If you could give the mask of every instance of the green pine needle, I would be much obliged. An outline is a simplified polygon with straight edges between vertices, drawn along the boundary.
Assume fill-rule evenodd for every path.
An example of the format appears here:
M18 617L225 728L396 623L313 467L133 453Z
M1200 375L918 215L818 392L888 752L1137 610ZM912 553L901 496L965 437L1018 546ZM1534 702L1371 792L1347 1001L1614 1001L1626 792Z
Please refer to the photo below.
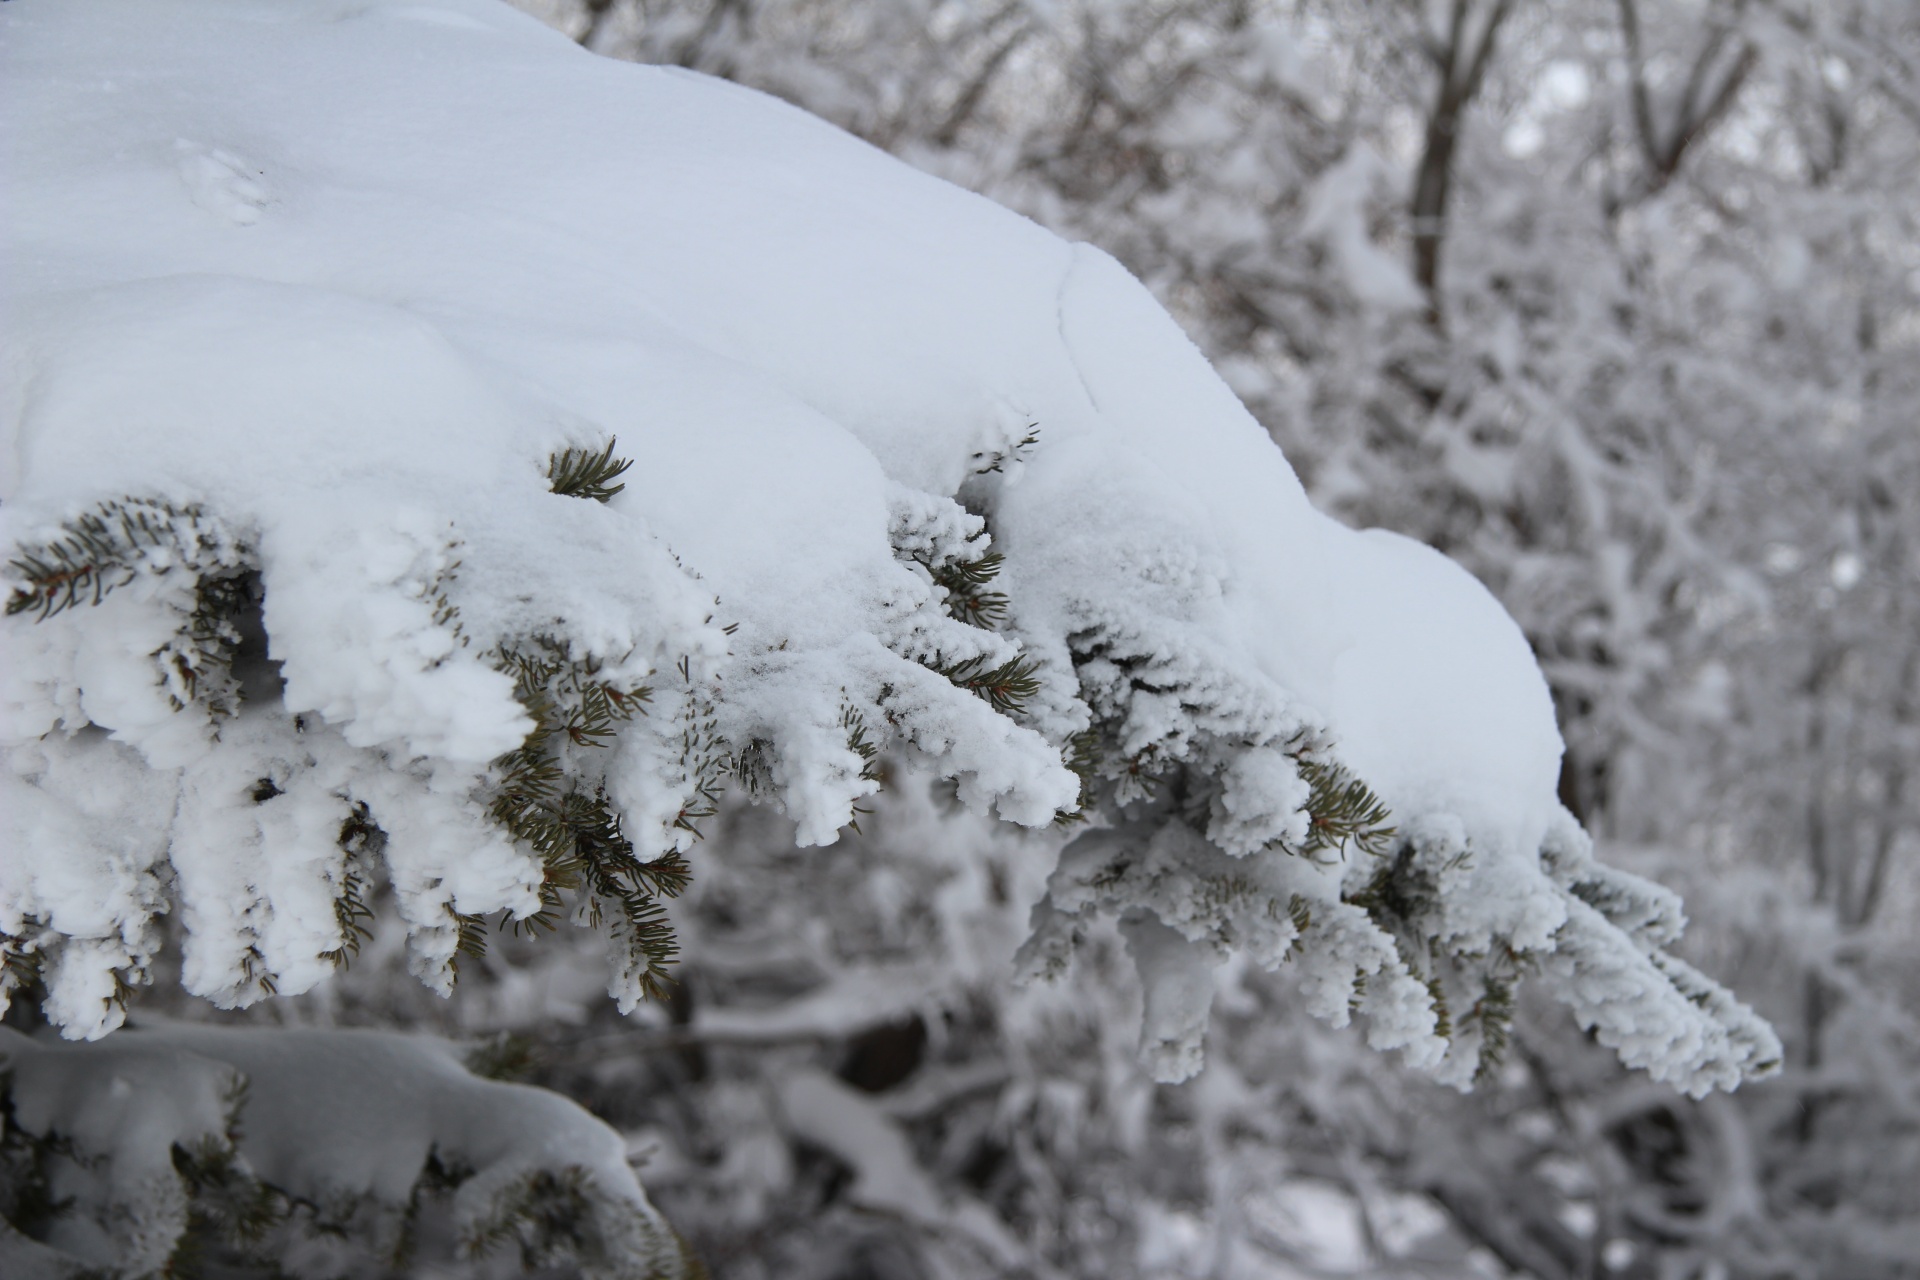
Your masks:
M1038 664L1032 659L1017 656L989 669L983 656L948 665L937 660L926 665L960 687L981 696L998 712L1009 715L1021 714L1030 699L1039 692Z
M1309 784L1310 792L1306 807L1309 818L1308 836L1298 852L1308 856L1331 851L1343 857L1349 844L1371 856L1384 856L1391 847L1397 829L1387 824L1392 814L1378 796L1366 784L1341 765L1296 754L1295 759L1302 779Z
M605 503L624 489L624 483L614 483L633 465L630 459L615 458L613 453L618 437L612 437L601 451L570 447L550 456L548 475L551 491L558 495L589 499Z
M651 688L623 689L601 679L597 662L573 657L565 643L540 635L496 650L496 666L515 680L515 696L535 723L522 745L494 761L496 784L487 812L496 825L533 850L545 866L538 911L520 920L502 918L501 925L525 936L556 928L572 895L590 927L607 927L627 948L627 968L649 999L663 995L679 945L659 901L679 895L688 883L690 869L678 853L643 862L603 788L576 777L567 764L572 749L607 747L625 722L647 710ZM698 708L683 737L683 752L696 783L696 802L675 821L684 827L715 810L720 764L712 708Z
M985 589L998 574L1004 563L1004 555L990 551L976 560L951 562L927 566L934 581L946 591L945 607L949 615L958 621L985 629L994 629L1006 618L1010 601L1004 593Z

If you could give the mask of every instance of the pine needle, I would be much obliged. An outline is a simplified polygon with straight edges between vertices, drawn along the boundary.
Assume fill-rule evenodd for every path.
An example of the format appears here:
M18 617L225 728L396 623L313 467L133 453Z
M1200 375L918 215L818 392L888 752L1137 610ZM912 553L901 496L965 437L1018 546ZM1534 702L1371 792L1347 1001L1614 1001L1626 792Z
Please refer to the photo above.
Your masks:
M594 500L604 504L624 489L624 483L614 483L633 465L630 459L615 458L613 453L618 437L612 437L601 451L570 447L550 456L548 475L551 491L559 495Z

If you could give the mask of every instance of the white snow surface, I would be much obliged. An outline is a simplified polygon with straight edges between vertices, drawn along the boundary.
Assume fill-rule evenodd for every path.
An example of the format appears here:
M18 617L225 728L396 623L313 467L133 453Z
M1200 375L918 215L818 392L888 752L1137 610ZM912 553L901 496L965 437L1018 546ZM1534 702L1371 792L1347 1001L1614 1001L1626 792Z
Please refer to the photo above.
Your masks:
M1305 787L1280 749L1305 733L1375 789L1404 831L1438 822L1475 861L1451 934L1546 947L1567 911L1537 857L1554 823L1560 743L1546 687L1516 625L1470 574L1396 534L1352 531L1315 511L1278 449L1143 286L1110 258L897 161L770 97L691 73L601 60L494 0L100 0L84 5L28 0L3 7L5 353L0 363L0 543L30 547L100 502L134 496L203 512L202 561L257 563L285 704L221 722L165 698L152 659L178 627L190 583L160 558L101 604L6 623L2 695L12 840L0 862L0 930L50 927L65 938L52 995L70 1033L100 1035L116 1023L106 975L141 966L163 858L172 858L189 927L188 985L230 1004L245 1001L252 963L296 991L323 977L338 866L325 836L356 801L373 805L428 980L445 981L450 912L531 911L539 863L462 809L491 759L517 745L531 722L485 654L498 640L550 633L656 693L645 732L623 736L605 780L647 850L685 846L673 820L693 794L678 735L709 706L725 743L764 742L774 791L810 844L830 841L872 784L844 740L847 708L1013 822L1044 825L1079 793L1060 748L1090 717L1074 646L1091 633L1170 673L1166 693L1127 693L1127 743L1186 760L1211 740L1226 783L1208 837L1238 859L1300 834ZM900 540L976 537L956 499L987 512L1013 614L998 636L954 623ZM964 652L1037 658L1044 684L1025 717L1003 716L915 660ZM635 465L607 505L548 493L548 455L614 438ZM1304 867L1271 874L1320 900L1338 879ZM240 791L261 776L283 793L254 805ZM1383 1039L1411 1045L1430 1013Z

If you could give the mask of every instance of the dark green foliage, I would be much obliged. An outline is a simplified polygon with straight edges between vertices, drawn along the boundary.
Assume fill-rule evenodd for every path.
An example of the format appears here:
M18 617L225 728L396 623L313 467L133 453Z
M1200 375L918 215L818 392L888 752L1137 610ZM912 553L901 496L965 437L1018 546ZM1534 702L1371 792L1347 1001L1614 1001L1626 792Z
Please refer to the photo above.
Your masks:
M257 986L267 995L277 995L277 984L262 952L254 944L249 944L246 953L241 957L240 968L244 983Z
M1298 852L1309 857L1330 851L1343 857L1349 843L1368 856L1383 856L1389 849L1397 830L1388 824L1391 814L1379 797L1362 781L1341 764L1301 754L1294 757L1303 780L1309 784L1310 792L1306 807L1309 818L1309 833Z
M681 856L671 853L650 862L640 860L603 788L584 784L569 765L572 750L609 746L619 726L643 710L652 692L646 687L626 691L599 678L601 667L591 659L574 659L562 643L540 636L521 646L500 646L497 665L515 680L515 696L536 723L520 747L494 761L497 783L487 812L506 833L530 846L545 865L541 910L514 926L528 932L556 926L569 894L578 896L584 918L592 926L606 925L626 944L642 990L651 998L660 995L678 946L659 900L683 891L690 871ZM484 949L484 932L460 918L461 950L474 954ZM711 738L711 708L690 727L684 751L696 751L702 726Z
M541 637L524 649L502 645L496 665L515 679L515 696L535 724L520 747L493 761L499 784L488 807L491 820L518 839L528 842L545 862L567 856L581 839L603 839L606 828L618 820L590 797L584 798L570 780L560 752L568 746L593 747L609 745L618 726L643 707L649 690L621 691L596 680L597 665L572 660L564 645Z
M629 692L597 678L602 667L593 659L575 660L564 643L542 635L519 645L503 644L498 648L496 666L515 680L515 695L537 724L520 751L547 749L558 735L579 746L603 746L609 744L620 725L642 710L653 692L646 685Z
M1366 884L1356 891L1343 895L1344 901L1363 910L1377 923L1391 928L1395 923L1406 918L1415 905L1405 897L1396 875L1397 862L1383 862L1376 866Z
M1054 817L1056 825L1071 825L1086 821L1088 812L1093 800L1100 754L1101 736L1097 729L1090 728L1070 736L1062 753L1065 766L1079 778L1079 793L1073 810L1063 810Z
M1443 1040L1451 1040L1453 1033L1451 1012L1441 973L1443 959L1438 938L1429 938L1427 974L1424 980L1434 1009L1436 1019L1435 1034Z
M74 1157L71 1143L56 1134L42 1138L22 1129L16 1119L11 1072L0 1072L0 1219L30 1237L41 1237L56 1219L71 1211L72 1200L56 1196L48 1166L51 1156Z
M519 1033L501 1032L473 1047L463 1058L463 1064L467 1071L480 1078L517 1083L530 1079L538 1064L539 1053L537 1043L532 1037Z
M925 664L958 686L983 698L998 712L1008 715L1018 715L1040 688L1037 663L1025 657L1016 656L996 666L988 667L986 658L980 657L949 664L936 660Z
M166 1275L180 1278L229 1273L235 1265L264 1269L272 1267L269 1251L261 1248L273 1233L288 1221L293 1206L285 1195L247 1173L238 1160L233 1138L225 1141L207 1137L190 1150L176 1143L172 1152L172 1164L189 1196L188 1222L170 1257Z
M498 1196L492 1213L471 1227L461 1242L462 1251L475 1256L486 1256L509 1244L518 1244L523 1267L531 1270L569 1259L561 1250L582 1241L591 1226L592 1211L588 1197L589 1179L584 1169L570 1167L558 1172L539 1170L528 1174Z
M239 686L233 675L233 657L242 639L238 624L243 616L260 608L259 574L252 572L202 574L196 585L194 605L180 634L155 654L174 710L200 700L211 714L230 717L238 712Z
M742 785L749 797L756 798L773 790L773 780L768 751L771 744L763 739L754 739L738 752L728 764L728 773Z
M0 985L8 994L11 1001L21 1001L35 1007L44 996L43 969L49 954L41 948L47 937L44 920L28 915L23 921L23 931L18 935L0 931ZM145 969L115 969L112 974L113 988L105 1000L110 1007L124 1011L135 994L137 984L147 980ZM57 935L53 945L59 946Z
M21 936L0 931L0 987L16 998L23 992L36 992L40 990L44 958L30 933L42 926L40 922L29 917L25 922L26 930Z
M973 561L957 561L927 566L935 582L946 591L945 607L950 616L961 622L986 629L996 628L1006 617L1010 601L1004 593L987 589L1003 566L1004 556L997 552L990 552Z
M846 733L846 746L863 761L859 776L863 779L879 784L882 780L878 764L878 749L868 736L868 726L860 713L850 705L843 705L841 724ZM848 824L856 835L860 834L859 818L873 812L857 804L851 807L853 815Z
M259 607L259 575L243 567L248 551L225 535L196 503L179 506L160 500L128 498L107 502L63 524L58 536L37 546L19 548L8 567L20 581L8 596L6 614L32 613L37 622L81 604L94 605L144 571L160 574L179 572L194 582L194 603L187 609L178 634L152 654L169 700L177 711L198 700L214 715L232 715L238 710L239 690L232 673L233 656L242 639L237 621Z
M551 491L558 495L589 499L605 503L624 489L624 484L615 482L633 465L629 459L614 458L613 452L618 438L610 438L604 448L597 452L587 449L570 447L550 456L548 472Z
M1481 1033L1480 1059L1475 1076L1476 1082L1484 1082L1494 1077L1510 1048L1512 1024L1515 1012L1515 977L1489 973L1484 982L1481 996L1463 1022L1477 1024Z
M131 581L148 551L164 551L189 570L221 541L197 503L178 507L165 501L129 498L101 503L95 510L64 523L60 535L36 547L19 549L8 567L23 581L9 595L5 613L10 616L30 611L40 620L81 603L98 604L108 592Z
M626 947L640 990L649 999L662 998L679 945L660 901L683 892L690 878L690 869L679 853L667 853L651 861L639 860L630 841L621 836L617 817L609 815L603 795L585 804L578 795L569 798L582 808L576 819L580 836L569 851L549 859L542 891L542 911L525 923L550 926L566 892L582 896L588 925L608 928ZM603 814L608 819L597 827L593 823Z
M1301 939L1312 926L1313 921L1310 902L1300 893L1292 893L1289 898L1287 913L1296 931L1293 948L1298 949Z
M945 609L952 619L985 630L995 629L1007 616L1010 602L1005 594L987 589L1004 567L1004 557L999 552L987 552L973 559L936 561L920 554L898 553L923 567L945 591ZM918 661L957 685L986 699L998 713L1017 715L1040 688L1035 661L1017 656L990 668L984 655L955 662L938 655Z
M483 1258L510 1247L517 1249L522 1267L531 1272L570 1264L598 1265L624 1251L622 1244L607 1240L603 1232L609 1216L595 1203L603 1199L586 1170L573 1165L559 1170L535 1170L497 1194L487 1215L467 1228L460 1243L463 1253ZM656 1260L666 1253L674 1254L675 1271L691 1280L706 1274L677 1235L649 1231L648 1250Z
M341 886L333 904L340 940L336 949L324 954L340 967L345 968L365 940L372 936L370 925L374 913L366 899L370 889L366 867L372 856L385 845L386 835L373 821L365 803L356 803L341 827L337 842L345 855L341 872Z
M456 931L456 941L453 962L456 972L462 958L472 958L476 960L484 958L488 948L488 923L482 915L457 912L448 906L447 913Z
M715 706L695 688L688 660L683 658L679 665L688 705L682 729L679 760L684 776L693 783L693 797L676 815L673 826L699 838L703 834L698 824L716 814L727 778L734 770L734 762L718 732Z

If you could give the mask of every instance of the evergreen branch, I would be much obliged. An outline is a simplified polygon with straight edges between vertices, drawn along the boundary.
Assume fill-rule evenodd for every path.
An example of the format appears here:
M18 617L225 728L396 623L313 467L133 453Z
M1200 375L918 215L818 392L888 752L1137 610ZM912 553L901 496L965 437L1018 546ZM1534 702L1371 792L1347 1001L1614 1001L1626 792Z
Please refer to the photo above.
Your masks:
M687 688L688 716L682 728L680 762L684 777L692 783L693 797L676 815L673 827L690 832L696 839L704 836L697 823L715 815L732 762L718 733L718 722L713 705L694 690L689 661L683 658L679 668Z
M924 664L932 670L948 679L957 686L984 698L996 711L1012 716L1024 711L1026 704L1040 689L1037 661L1017 656L989 669L983 656L957 663L947 663L937 658Z
M346 968L364 941L372 937L371 923L375 914L366 899L370 886L363 869L366 860L385 845L386 835L372 820L370 812L364 803L357 803L342 824L337 842L345 855L341 867L340 886L333 903L339 942L332 950L321 953L338 967Z
M193 573L208 558L227 565L237 561L236 551L206 519L198 503L179 506L161 500L128 498L102 503L94 510L63 523L59 535L35 547L18 549L8 568L23 581L10 592L5 611L8 616L32 611L40 621L82 603L98 605L110 591L131 581L146 563L153 573L164 573L179 565Z
M749 797L757 797L773 788L773 780L768 751L771 744L764 739L755 738L749 742L727 764L727 772L742 784Z
M1090 727L1069 737L1062 752L1063 763L1079 780L1079 789L1074 808L1057 812L1053 822L1058 826L1072 825L1086 821L1094 799L1094 792L1100 755L1101 734L1096 727Z
M531 1076L538 1061L539 1053L536 1041L526 1034L503 1031L474 1046L462 1057L462 1064L469 1073L481 1078L512 1083L526 1082Z
M1003 592L985 590L975 581L957 571L968 567L968 561L931 570L935 581L946 590L945 607L950 617L965 624L990 630L995 629L1006 619L1010 605L1009 597ZM996 552L986 558L997 560L1001 558Z
M1313 921L1310 903L1304 896L1296 892L1290 895L1287 908L1287 914L1295 930L1295 936L1291 949L1296 950L1300 947L1302 938L1312 926Z
M936 581L949 590L983 586L996 578L1004 565L1003 553L989 551L974 560L955 560L928 566Z
M878 749L868 736L868 728L864 717L850 704L842 704L841 725L846 734L846 746L862 761L859 778L878 784L882 781L878 766ZM862 834L858 820L873 811L856 803L851 806L851 816L847 826L857 835Z
M1038 444L1040 437L1039 425L1031 424L1023 437L1005 449L976 454L974 459L978 464L974 471L975 476L1002 472L1006 463L1010 461L1019 462L1024 461L1028 453Z
M565 644L546 636L497 649L496 665L514 679L516 697L535 723L520 747L494 760L496 787L487 807L490 819L514 839L530 848L544 865L539 908L522 919L502 918L501 926L528 937L557 927L569 894L577 899L580 915L591 928L607 927L627 948L626 966L645 996L660 997L679 946L659 900L679 895L688 883L690 869L678 853L641 861L603 787L587 785L563 757L564 749L608 747L622 725L647 709L651 688L624 689L599 678L601 667L593 659L575 659ZM720 749L713 707L697 702L682 732L682 762L695 782L695 800L676 817L675 826L697 831L692 822L716 812L720 781L730 761Z
M37 939L26 934L16 935L0 930L0 988L11 996L17 993L40 990L45 959ZM44 928L42 922L30 917L25 922L26 926Z
M1309 832L1298 853L1308 856L1331 850L1343 856L1349 843L1365 854L1377 857L1387 854L1397 830L1388 824L1391 813L1375 792L1343 765L1299 754L1293 756L1303 780L1309 784L1309 797L1305 807L1309 817Z
M1441 974L1441 954L1439 938L1430 937L1428 941L1428 970L1425 983L1432 1001L1436 1019L1435 1034L1443 1040L1451 1041L1453 1034L1451 1013Z
M461 959L466 956L476 960L483 959L488 949L488 937L487 922L483 916L458 912L449 906L446 910L456 930L457 938L453 961L456 973Z
M614 482L633 466L631 460L613 457L617 437L612 437L601 451L596 452L589 449L570 447L550 456L548 475L551 491L559 495L594 500L604 504L625 488L623 483Z
M1513 978L1489 974L1484 983L1482 995L1463 1022L1477 1023L1481 1033L1480 1059L1475 1073L1475 1083L1483 1083L1493 1078L1504 1061L1511 1044L1511 1029L1515 1011L1515 982Z
M986 586L996 578L1004 564L1004 555L998 552L989 552L973 560L956 560L939 563L921 561L937 584L945 591L945 606L949 616L960 622L985 629L994 629L1006 618L1010 599L1002 592L987 590Z
M292 1211L292 1202L283 1194L251 1175L240 1165L233 1135L224 1139L207 1134L190 1149L176 1144L171 1151L172 1163L189 1198L187 1228L176 1245L167 1270L168 1275L200 1274L198 1263L210 1246L243 1252L265 1240L272 1231L286 1222ZM245 1087L241 1082L230 1099L230 1114L237 1115L244 1105Z

